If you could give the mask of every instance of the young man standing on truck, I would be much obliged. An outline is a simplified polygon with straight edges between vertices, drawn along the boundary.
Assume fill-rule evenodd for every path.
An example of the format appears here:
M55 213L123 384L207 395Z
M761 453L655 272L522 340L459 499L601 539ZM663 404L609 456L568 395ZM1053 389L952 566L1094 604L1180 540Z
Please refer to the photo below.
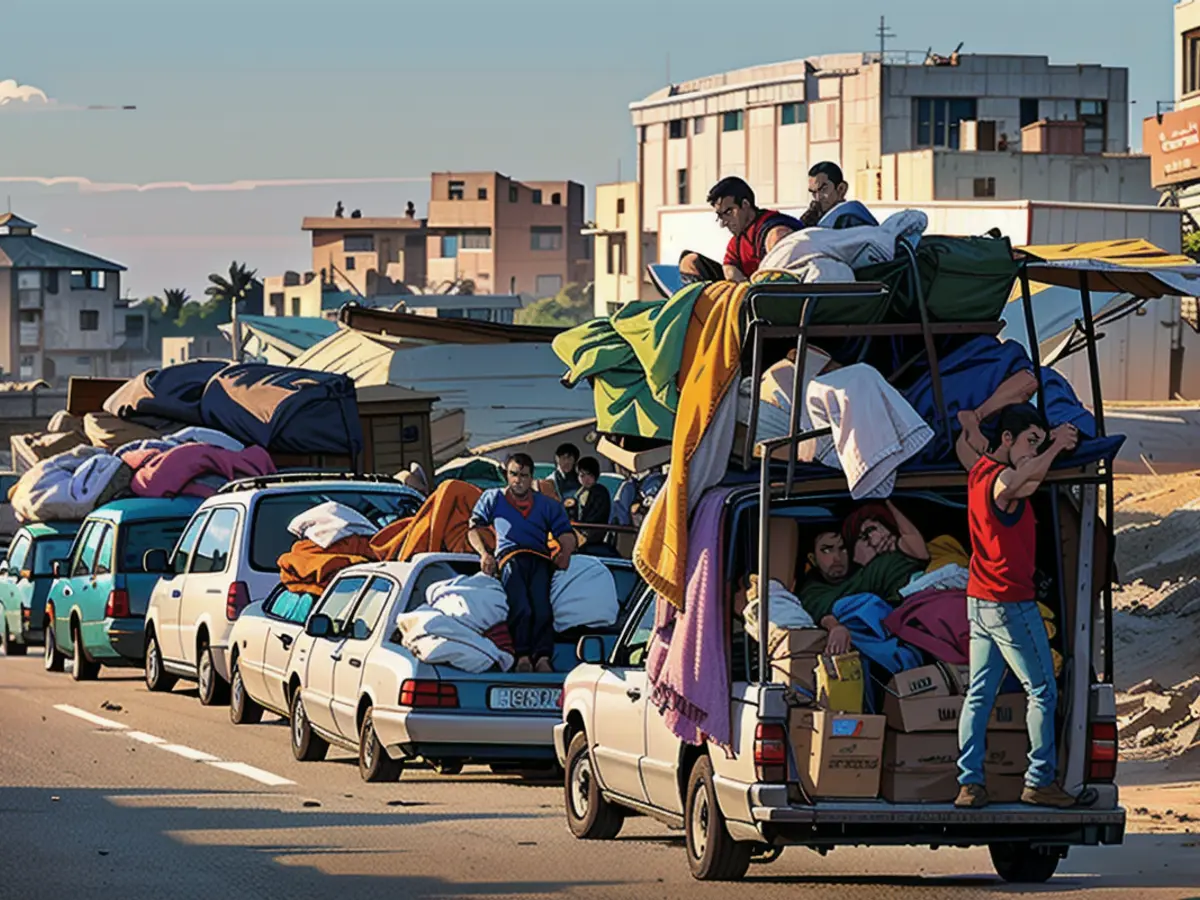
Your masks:
M551 672L554 644L553 611L550 598L553 565L565 570L576 547L576 539L563 504L532 489L534 463L527 454L517 453L509 457L505 465L508 488L487 490L479 499L470 517L468 541L481 558L481 569L486 575L499 576L508 598L508 623L514 646L517 672ZM494 555L487 547L482 530L489 526L495 527L496 549ZM552 535L561 548L552 558L547 541Z
M1081 800L1065 792L1055 779L1056 765L1055 716L1057 693L1051 649L1037 604L1035 586L1036 522L1030 502L1058 456L1075 448L1079 432L1068 423L1050 432L1041 413L1029 403L1009 405L1000 411L998 440L982 455L972 447L965 427L956 447L960 461L968 471L968 515L972 553L969 565L967 608L970 631L970 682L959 724L959 794L954 804L961 808L982 808L989 802L983 768L987 727L999 687L1010 668L1028 695L1027 724L1031 746L1022 803L1058 808L1076 807Z

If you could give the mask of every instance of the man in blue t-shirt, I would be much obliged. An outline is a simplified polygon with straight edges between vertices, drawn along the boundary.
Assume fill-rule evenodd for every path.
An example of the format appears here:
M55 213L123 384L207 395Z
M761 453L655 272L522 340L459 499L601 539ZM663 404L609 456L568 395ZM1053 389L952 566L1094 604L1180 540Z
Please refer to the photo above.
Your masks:
M563 504L532 489L534 463L527 454L517 453L509 457L505 464L508 488L487 490L479 499L470 518L469 543L480 556L483 573L500 577L508 598L508 623L513 641L517 672L551 672L554 644L553 611L550 599L552 564L565 570L576 547L576 538ZM495 554L487 548L482 529L493 526L496 537ZM550 535L561 545L557 556L551 557L548 542Z

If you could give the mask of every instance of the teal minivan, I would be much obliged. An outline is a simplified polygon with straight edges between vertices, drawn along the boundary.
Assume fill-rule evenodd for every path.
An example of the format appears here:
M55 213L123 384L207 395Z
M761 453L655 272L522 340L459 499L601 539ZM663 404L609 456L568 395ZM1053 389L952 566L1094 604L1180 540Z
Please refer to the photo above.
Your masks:
M144 560L149 550L171 551L201 499L189 496L166 499L136 498L112 502L94 511L82 524L67 557L54 562L54 576L45 609L44 664L48 671L63 671L66 655L72 656L74 680L96 679L101 666L142 666L144 654L144 617L150 595L159 576L145 571Z
M67 555L80 526L78 522L51 523L30 523L19 527L14 535L5 560L0 563L0 641L7 656L24 656L29 645L42 643L44 619L43 613L53 578L52 566L54 561Z

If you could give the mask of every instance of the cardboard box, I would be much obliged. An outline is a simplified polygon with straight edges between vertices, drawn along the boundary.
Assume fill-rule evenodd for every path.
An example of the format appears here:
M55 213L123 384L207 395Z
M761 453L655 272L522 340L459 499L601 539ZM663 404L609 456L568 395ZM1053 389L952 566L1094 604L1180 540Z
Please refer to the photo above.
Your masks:
M990 803L1019 803L1024 787L1024 775L992 775L985 772L986 787Z
M889 727L898 731L911 732L956 731L964 699L962 696L919 696L898 698L886 693L884 701L884 712ZM1022 731L1026 730L1026 696L1022 694L1002 694L997 697L988 724L988 730Z
M944 697L959 693L954 682L939 665L928 665L900 672L888 682L887 693L901 699L915 696L930 697Z
M879 794L885 721L883 716L843 714L821 709L804 708L792 710L789 720L789 735L804 789L811 797L834 798L876 798Z
M816 697L816 684L815 669L827 643L827 632L823 629L789 629L784 640L773 647L772 682L788 684L814 701Z
M1022 776L1028 767L1029 738L1026 731L989 730L987 734L984 768L986 773L1001 776Z
M952 803L957 797L960 787L957 780L957 769L952 767L943 767L919 772L908 772L885 768L882 773L880 792L882 798L892 803Z
M671 458L671 444L637 452L624 449L608 438L602 436L595 446L596 452L627 471L638 473L669 463Z
M895 731L889 728L885 735L883 758L884 768L908 772L928 772L948 768L956 770L959 754L959 743L957 733L950 731L907 733Z

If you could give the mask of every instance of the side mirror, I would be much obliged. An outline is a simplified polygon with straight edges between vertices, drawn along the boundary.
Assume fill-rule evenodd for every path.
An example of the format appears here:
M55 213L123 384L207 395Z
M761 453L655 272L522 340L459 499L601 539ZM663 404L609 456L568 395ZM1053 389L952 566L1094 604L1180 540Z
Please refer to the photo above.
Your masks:
M169 561L167 551L160 549L152 549L145 552L143 559L143 568L146 573L151 574L166 574L169 570Z
M331 618L324 614L316 614L311 617L306 625L305 631L308 636L315 638L327 638L332 636L334 632L334 624Z
M604 640L598 635L585 635L579 639L576 650L578 661L587 664L601 664L605 663Z
M56 578L61 578L65 577L68 570L69 561L65 559L55 560L52 565L52 575Z

